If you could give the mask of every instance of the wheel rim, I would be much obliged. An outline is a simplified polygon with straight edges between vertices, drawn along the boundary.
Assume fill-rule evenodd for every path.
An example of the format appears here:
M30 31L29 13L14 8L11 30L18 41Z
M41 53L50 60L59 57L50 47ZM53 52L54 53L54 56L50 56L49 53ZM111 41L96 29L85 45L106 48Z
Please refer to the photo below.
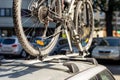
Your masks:
M39 55L40 53L37 48L40 46L42 47L40 47L41 53L41 55L45 55L49 53L51 50L52 52L52 50L56 43L59 36L58 30L59 32L61 28L59 24L59 27L55 22L49 23L50 25L49 27L48 25L46 30L45 27L44 25L42 24L46 22L40 21L40 20L44 18L41 18L41 16L36 16L36 13L33 13L35 12L31 10L35 7L31 7L31 8L29 7L34 5L30 4L29 4L25 6L29 6L27 9L23 7L26 7L19 4L24 4L24 0L22 3L22 0L14 0L14 6L13 4L14 10L14 20L16 32L20 42L25 50L32 55L35 56ZM33 37L37 35L34 34L36 34L36 30L40 30L42 31L37 31L41 33L38 33L38 36L41 37L41 41L45 44L44 45L40 45L36 43L35 45L39 45L36 47L32 44L31 45L29 41L33 40L34 42L33 38L34 39ZM61 6L59 1L56 5L56 3L55 4L52 9L52 11L57 12L55 13L59 14L59 18L61 15ZM32 36L32 39L30 40L28 40L27 36ZM39 14L42 9L40 9L42 7L40 7L38 13L37 14ZM59 4L60 6L58 7L57 5ZM56 6L57 6L57 9L59 10L56 10ZM58 33L58 35L54 35L57 33ZM21 6L22 8L22 9L20 8ZM43 31L45 29L46 31ZM52 1L51 3L53 4ZM41 14L42 15L43 17L43 14ZM45 15L44 16L45 18ZM28 27L29 26L31 27ZM42 27L42 30L41 29ZM50 37L51 36L53 37Z
M93 15L93 10L90 2L89 1L83 2L84 1L79 1L78 6L80 6L76 9L78 10L79 8L79 10L76 16L77 18L76 22L77 20L76 25L76 29L80 37L81 43L82 46L84 50L88 50L91 44L92 40L94 27L94 23L93 18L94 20ZM87 17L89 18L86 18L86 14L88 14ZM85 7L87 6L87 11ZM86 22L89 21L88 23Z

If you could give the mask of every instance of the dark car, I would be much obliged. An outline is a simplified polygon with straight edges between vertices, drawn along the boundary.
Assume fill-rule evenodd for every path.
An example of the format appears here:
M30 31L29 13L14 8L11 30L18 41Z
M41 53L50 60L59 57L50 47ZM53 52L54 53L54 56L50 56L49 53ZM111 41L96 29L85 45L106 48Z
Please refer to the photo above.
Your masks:
M93 38L93 40L91 46L88 51L91 53L89 54L91 54L94 48L99 45L101 41L103 38L101 37L97 37L99 38Z

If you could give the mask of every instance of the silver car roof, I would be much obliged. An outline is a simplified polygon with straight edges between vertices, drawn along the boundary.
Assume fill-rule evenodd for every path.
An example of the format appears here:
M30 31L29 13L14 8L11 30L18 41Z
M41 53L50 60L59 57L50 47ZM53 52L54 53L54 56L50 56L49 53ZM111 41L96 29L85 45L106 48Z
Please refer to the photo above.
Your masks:
M70 80L67 78L73 77L74 75L87 70L91 68L91 69L95 67L100 66L100 65L93 64L90 62L82 61L77 59L69 60L65 59L61 59L61 60L44 61L44 62L33 60L28 60L30 61L24 60L26 61L22 60L18 60L6 61L5 60L1 61L2 63L0 76L2 80L29 80L62 80L66 79ZM70 66L65 66L65 64L70 64L68 63L72 64L71 63L76 65L78 69L78 71L76 72L71 72L69 67ZM74 67L76 66L71 66ZM75 69L77 68L72 68Z

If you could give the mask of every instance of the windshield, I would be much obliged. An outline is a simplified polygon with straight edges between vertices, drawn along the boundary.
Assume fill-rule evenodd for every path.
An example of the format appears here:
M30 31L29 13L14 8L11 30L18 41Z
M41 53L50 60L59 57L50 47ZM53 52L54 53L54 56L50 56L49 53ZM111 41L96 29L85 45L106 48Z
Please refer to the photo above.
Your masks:
M0 43L1 43L3 39L0 39Z
M110 39L104 39L100 42L99 46L120 46L120 40L118 39L112 39L108 38Z
M120 46L120 40L118 39L106 39L109 44L109 46Z

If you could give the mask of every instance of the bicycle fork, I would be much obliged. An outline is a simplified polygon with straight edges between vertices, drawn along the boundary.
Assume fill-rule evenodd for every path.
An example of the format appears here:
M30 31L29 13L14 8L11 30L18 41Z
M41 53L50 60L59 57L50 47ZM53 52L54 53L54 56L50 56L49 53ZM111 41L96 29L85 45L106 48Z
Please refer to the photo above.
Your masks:
M84 58L88 53L87 52L86 50L85 52L80 41L80 38L76 30L74 28L73 31L74 35L72 36L74 36L78 46L79 51L79 55ZM73 50L71 40L69 33L67 29L65 29L65 31L67 38L69 46L71 53Z

